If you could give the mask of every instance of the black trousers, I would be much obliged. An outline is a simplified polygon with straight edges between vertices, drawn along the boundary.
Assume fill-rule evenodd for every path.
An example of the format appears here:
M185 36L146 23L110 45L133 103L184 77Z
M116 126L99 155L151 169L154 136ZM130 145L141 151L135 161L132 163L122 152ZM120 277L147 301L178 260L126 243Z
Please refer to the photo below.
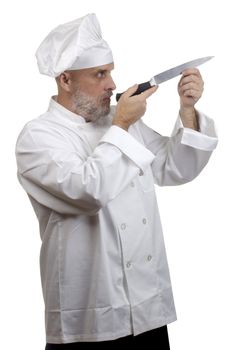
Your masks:
M127 345L141 345L145 346L149 344L155 350L170 350L168 333L167 326L165 326L140 334L136 336L131 335L114 340L97 342L79 342L64 344L46 344L45 350L77 350L89 347L95 349L101 346L101 349L109 348L109 346L114 345L122 346Z

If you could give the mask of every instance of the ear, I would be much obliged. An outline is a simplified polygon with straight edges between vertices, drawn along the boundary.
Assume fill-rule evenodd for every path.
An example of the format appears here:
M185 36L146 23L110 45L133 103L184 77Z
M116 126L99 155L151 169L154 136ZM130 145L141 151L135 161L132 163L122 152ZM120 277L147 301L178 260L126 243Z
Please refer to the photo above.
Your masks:
M63 72L63 74L62 72L58 78L58 83L62 89L63 89L67 92L70 92L71 90L71 74L68 72Z

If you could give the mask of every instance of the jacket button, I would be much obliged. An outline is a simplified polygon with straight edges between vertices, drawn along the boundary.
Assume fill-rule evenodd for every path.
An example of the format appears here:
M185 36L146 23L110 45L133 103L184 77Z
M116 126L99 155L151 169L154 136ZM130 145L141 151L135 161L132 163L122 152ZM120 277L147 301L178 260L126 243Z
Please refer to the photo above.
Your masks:
M126 224L124 223L121 224L121 229L124 230L126 229Z
M126 265L127 268L130 268L131 266L131 262L129 260Z
M146 218L143 218L142 222L144 223L142 224L146 224L147 222Z
M148 255L147 258L148 261L151 261L152 257L151 255Z
M142 169L140 169L139 176L143 176L144 173L143 173Z

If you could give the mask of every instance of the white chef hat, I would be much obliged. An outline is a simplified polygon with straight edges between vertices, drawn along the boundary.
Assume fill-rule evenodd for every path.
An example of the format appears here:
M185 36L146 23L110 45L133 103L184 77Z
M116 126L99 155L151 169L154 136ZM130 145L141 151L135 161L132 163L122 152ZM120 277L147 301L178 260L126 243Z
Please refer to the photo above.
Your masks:
M95 14L88 14L88 15L67 23L60 25L50 32L40 45L36 52L37 61L40 73L54 77L56 77L66 70L75 70L94 67L112 63L113 61L112 51L106 41L102 39L100 24Z

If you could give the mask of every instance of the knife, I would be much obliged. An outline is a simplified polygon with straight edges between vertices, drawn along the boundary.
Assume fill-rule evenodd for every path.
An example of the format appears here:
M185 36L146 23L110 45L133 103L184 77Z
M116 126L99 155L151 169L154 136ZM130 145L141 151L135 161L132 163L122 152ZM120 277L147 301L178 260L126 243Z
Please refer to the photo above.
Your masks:
M146 82L138 85L138 89L136 91L132 96L137 95L150 88L153 86L160 84L175 77L179 75L185 70L189 68L193 68L198 66L208 61L214 57L215 56L206 56L208 57L204 57L193 60L180 65L165 71L161 73L156 75L150 79L151 80ZM116 97L117 102L123 93L117 93Z

